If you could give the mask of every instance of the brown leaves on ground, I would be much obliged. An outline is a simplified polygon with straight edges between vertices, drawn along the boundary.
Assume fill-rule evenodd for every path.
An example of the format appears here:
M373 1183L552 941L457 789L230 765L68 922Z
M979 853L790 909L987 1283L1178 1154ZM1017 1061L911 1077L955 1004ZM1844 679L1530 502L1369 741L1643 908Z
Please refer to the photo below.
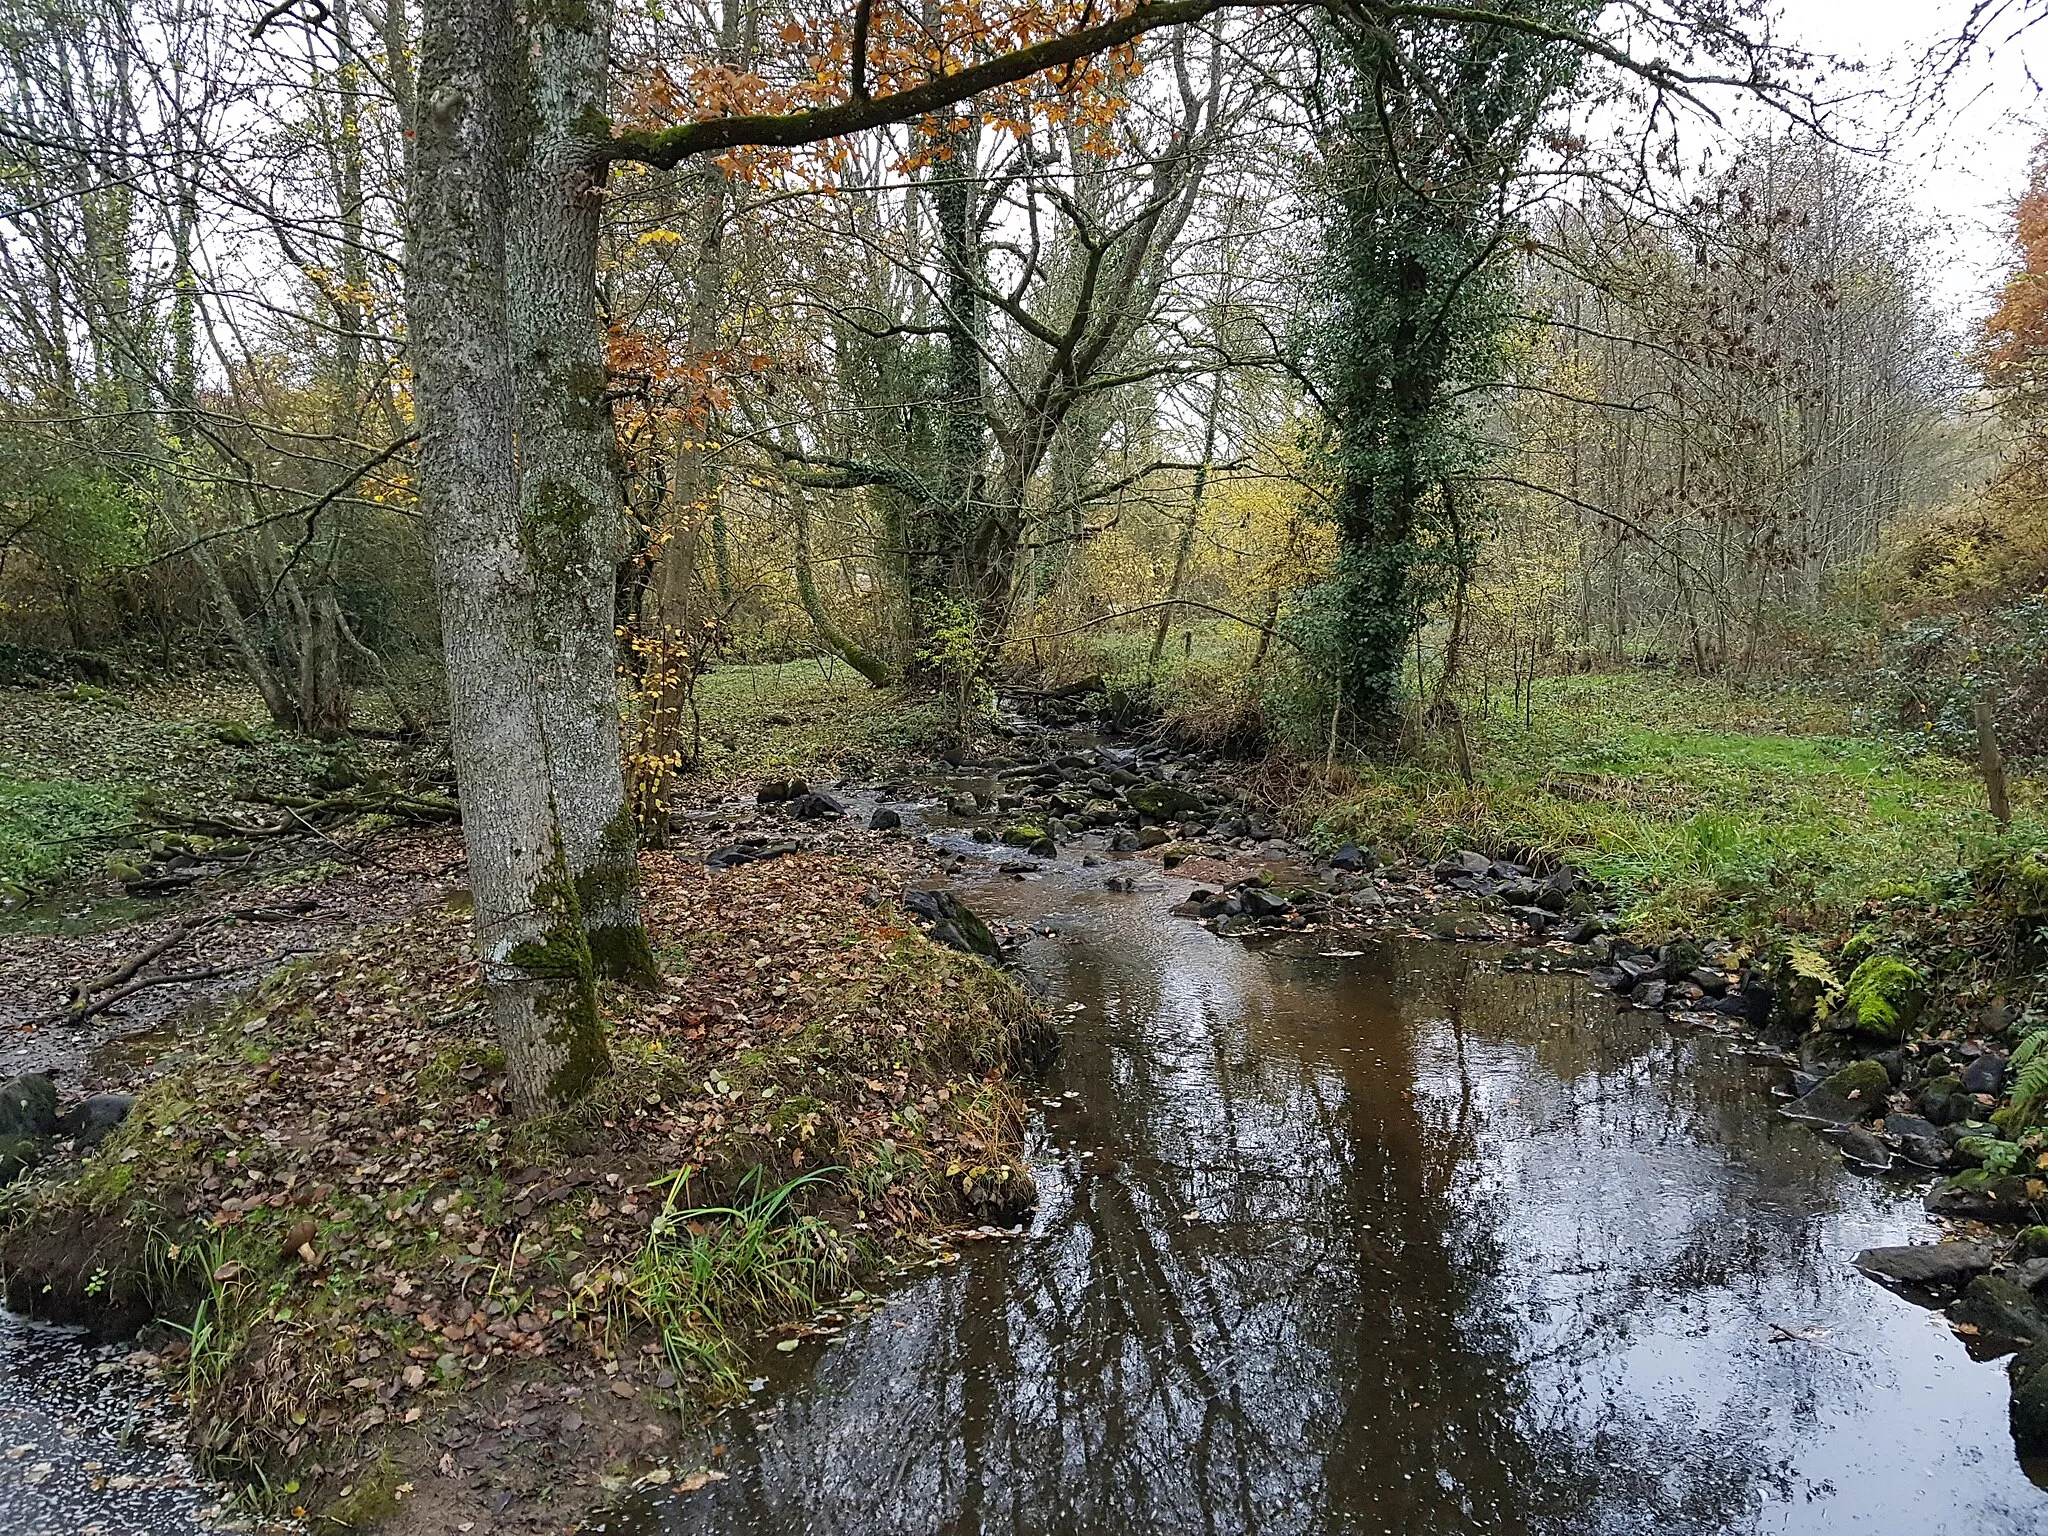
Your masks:
M1010 979L924 939L895 906L891 850L803 854L715 873L679 853L647 857L645 902L650 935L667 974L657 990L612 995L615 1072L575 1113L525 1125L510 1119L463 912L433 907L278 974L168 1059L129 1120L75 1182L46 1197L163 1233L158 1261L187 1298L205 1296L210 1333L191 1350L195 1441L220 1463L256 1464L318 1482L353 1438L388 1435L510 1366L601 1380L627 1395L688 1388L689 1353L652 1336L635 1269L666 1206L681 1236L723 1219L693 1212L823 1169L802 1200L868 1266L965 1211L961 1193L1020 1168L1023 1110L1006 1068L1031 1009Z

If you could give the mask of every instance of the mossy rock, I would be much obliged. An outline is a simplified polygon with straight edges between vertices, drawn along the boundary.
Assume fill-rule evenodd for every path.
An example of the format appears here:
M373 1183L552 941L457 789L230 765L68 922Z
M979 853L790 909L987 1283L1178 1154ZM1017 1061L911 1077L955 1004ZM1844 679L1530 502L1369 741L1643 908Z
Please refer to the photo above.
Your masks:
M1000 841L1006 845L1028 849L1037 843L1046 840L1047 834L1042 827L1031 824L1016 824L1003 829L1000 834Z
M1873 1118L1886 1111L1891 1084L1889 1075L1882 1063L1866 1060L1850 1064L1825 1079L1808 1093L1785 1107L1782 1113L1791 1118L1823 1125L1842 1125Z
M2022 1348L2048 1337L2048 1321L2026 1288L2000 1275L1980 1274L1971 1280L1962 1297L1947 1310L1952 1322L1973 1328L1979 1341L1998 1348Z
M1779 1020L1803 1030L1826 1022L1842 999L1843 991L1840 981L1830 961L1817 950L1808 945L1792 944L1778 957L1771 969L1772 988Z
M2023 1229L2016 1238L2031 1258L2048 1257L2048 1225L2034 1225Z
M1985 858L1974 871L1974 882L1980 894L1995 906L2007 920L2018 926L2032 927L2048 920L2048 861L2039 849L2016 853L2002 851Z
M1901 1040L1917 1021L1926 1000L1927 983L1923 973L1895 955L1872 955L1858 963L1847 984L1842 1015L1849 1028L1861 1034L1889 1040Z
M27 1073L0 1084L0 1138L44 1138L56 1133L58 1119L58 1098L55 1086L48 1076Z
M2009 1411L2009 1424L2015 1448L2022 1456L2048 1454L2048 1341L2031 1345L2016 1356L2008 1368L2012 1389Z
M1199 796L1179 786L1161 781L1128 790L1125 796L1126 803L1143 815L1162 821L1178 819L1198 814L1204 809L1204 802Z

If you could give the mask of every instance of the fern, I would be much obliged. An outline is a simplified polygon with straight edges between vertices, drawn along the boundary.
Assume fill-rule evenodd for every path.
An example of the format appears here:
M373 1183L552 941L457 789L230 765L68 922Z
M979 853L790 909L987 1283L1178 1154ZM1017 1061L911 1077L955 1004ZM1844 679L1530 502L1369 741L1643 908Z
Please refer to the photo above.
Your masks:
M2048 1092L2048 1056L2036 1051L2028 1053L2029 1057L2019 1074L2012 1093L2015 1120L2023 1124L2031 1120L2035 1107ZM2029 1036L2022 1048L2040 1041L2041 1035ZM2020 1060L2020 1053L2015 1051L2014 1062Z
M2048 1040L2048 1029L2038 1029L2026 1035L2013 1052L2009 1064L2011 1069L2017 1071L2025 1067L2039 1052Z

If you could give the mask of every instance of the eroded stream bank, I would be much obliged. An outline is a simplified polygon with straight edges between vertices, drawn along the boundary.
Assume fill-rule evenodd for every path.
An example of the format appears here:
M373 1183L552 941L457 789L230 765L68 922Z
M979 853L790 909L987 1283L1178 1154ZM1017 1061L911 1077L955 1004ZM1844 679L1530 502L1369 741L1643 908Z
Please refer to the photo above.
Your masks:
M702 1453L725 1480L634 1507L609 1531L1078 1532L1820 1531L2021 1533L2048 1530L2048 1498L2012 1457L2002 1371L1971 1361L1941 1319L1863 1280L1848 1261L1862 1247L1935 1238L1912 1186L1852 1175L1828 1142L1770 1112L1773 1063L1716 1034L1687 1034L1591 991L1582 975L1507 972L1477 947L1386 938L1352 953L1326 933L1252 948L1169 915L1187 884L1153 878L1120 893L1078 870L973 890L977 906L1061 930L1026 947L1024 969L1054 1007L1077 1002L1038 1147L1042 1204L1026 1240L975 1246L833 1342L779 1361L753 1408L715 1422Z

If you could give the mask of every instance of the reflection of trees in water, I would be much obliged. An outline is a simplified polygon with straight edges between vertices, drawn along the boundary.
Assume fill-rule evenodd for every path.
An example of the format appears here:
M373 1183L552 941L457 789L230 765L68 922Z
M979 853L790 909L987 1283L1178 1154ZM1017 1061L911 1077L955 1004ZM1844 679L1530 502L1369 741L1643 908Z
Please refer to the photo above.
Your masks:
M958 1275L926 1283L825 1357L767 1430L732 1434L734 1479L671 1509L670 1529L1003 1532L1472 1532L1740 1528L1772 1470L1764 1406L1784 1403L1786 1369L1815 1371L1806 1402L1827 1389L1828 1362L1785 1354L1701 1397L1646 1404L1604 1372L1630 1328L1771 1264L1818 1265L1818 1253L1795 1250L1804 1198L1787 1200L1779 1247L1746 1206L1758 1179L1817 1188L1811 1168L1766 1146L1664 1198L1654 1177L1577 1202L1509 1202L1499 1170L1539 1154L1494 1124L1669 1156L1723 1130L1716 1087L1691 1088L1671 1045L1566 979L1474 975L1469 956L1442 945L1310 972L1130 913L1135 931L1044 952L1033 961L1055 994L1089 1004L1070 1037L1062 1076L1084 1099L1054 1118L1057 1135L1101 1154L1055 1181L1040 1232L1028 1247L979 1256ZM1630 1256L1630 1263L1563 1277L1529 1271L1530 1246L1539 1251Z
M1863 1391L1854 1356L1829 1344L1771 1342L1769 1323L1795 1326L1821 1304L1839 1263L1817 1218L1836 1205L1844 1179L1831 1149L1803 1129L1758 1113L1758 1072L1714 1038L1676 1036L1662 1020L1618 1009L1575 977L1488 974L1467 955L1438 949L1414 955L1432 974L1412 995L1447 1013L1448 1044L1425 1056L1424 1077L1450 1098L1453 1059L1468 1073L1475 1039L1498 1061L1537 1061L1543 1072L1514 1071L1516 1148L1480 1147L1478 1161L1518 1160L1519 1187L1482 1196L1496 1213L1482 1225L1522 1245L1539 1267L1524 1266L1522 1308L1538 1320L1522 1350L1530 1443L1540 1447L1551 1485L1541 1530L1731 1531L1753 1527L1765 1499L1790 1497L1797 1427ZM1546 1200L1541 1179L1575 1167L1587 1170Z

